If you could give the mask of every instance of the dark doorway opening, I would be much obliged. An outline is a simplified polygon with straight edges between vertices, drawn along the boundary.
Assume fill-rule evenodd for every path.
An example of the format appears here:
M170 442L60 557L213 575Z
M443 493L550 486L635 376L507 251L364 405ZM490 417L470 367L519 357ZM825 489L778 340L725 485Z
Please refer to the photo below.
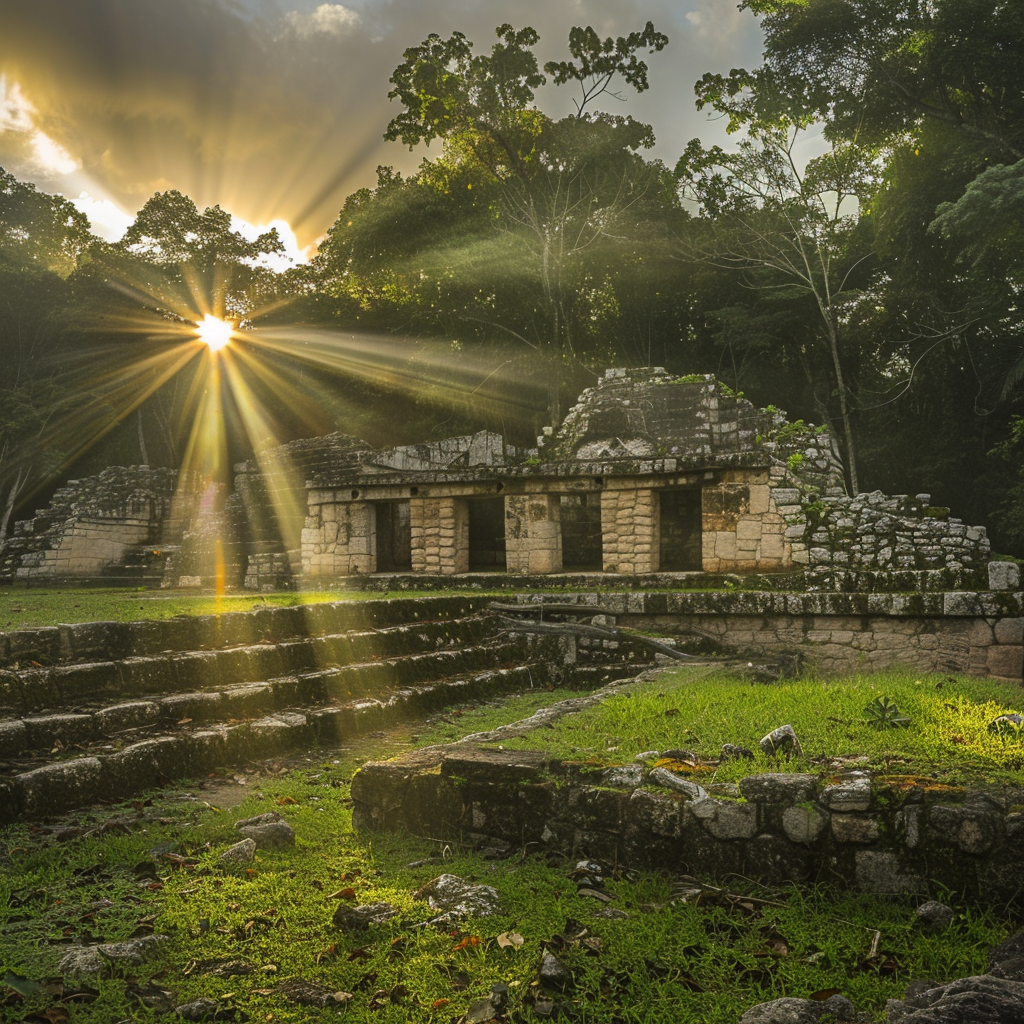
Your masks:
M702 525L701 492L699 488L660 491L660 571L700 571L702 567Z
M474 498L468 500L469 536L469 570L474 571L506 570L505 521L504 498Z
M412 571L411 550L410 501L387 501L375 503L376 531L377 572Z
M562 539L563 566L566 570L587 571L600 571L603 565L602 556L602 539L600 493L585 493L581 494L562 495L560 499L560 512Z

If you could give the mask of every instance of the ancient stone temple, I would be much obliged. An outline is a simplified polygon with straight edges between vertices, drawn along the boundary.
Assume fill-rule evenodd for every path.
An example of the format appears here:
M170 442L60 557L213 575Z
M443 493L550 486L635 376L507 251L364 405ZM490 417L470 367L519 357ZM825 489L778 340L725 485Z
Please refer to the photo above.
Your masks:
M101 550L114 560L132 543L162 541L168 552L167 585L211 585L213 551L220 561L217 578L231 585L266 590L302 581L323 586L356 574L403 573L446 576L474 572L540 575L567 572L593 572L633 576L685 572L746 573L822 567L853 570L978 569L988 561L989 545L983 528L964 525L926 495L845 494L839 454L827 429L789 421L775 408L759 409L709 376L675 377L658 368L608 370L595 387L585 391L557 429L547 429L535 448L517 449L491 431L381 450L344 433L292 442L236 467L234 487L209 508L206 500L191 502L196 513L186 531L168 530L169 502L151 500L138 512L140 490L123 484L144 471L117 470L60 491L55 506L18 528L0 569L15 578L38 579L99 572L97 540L88 560L67 557L83 530L114 530L118 541ZM84 505L77 492L93 495Z
M324 467L308 480L308 511L301 542L302 575L315 581L356 573L396 572L447 574L494 570L523 575L582 570L637 575L661 572L758 572L829 565L850 568L974 568L987 560L988 542L983 528L965 526L923 495L889 497L878 493L846 498L839 458L828 430L788 421L780 411L758 409L709 377L675 378L658 369L608 370L595 388L585 391L558 429L538 438L535 449L517 450L489 432L379 451L366 446L342 465Z

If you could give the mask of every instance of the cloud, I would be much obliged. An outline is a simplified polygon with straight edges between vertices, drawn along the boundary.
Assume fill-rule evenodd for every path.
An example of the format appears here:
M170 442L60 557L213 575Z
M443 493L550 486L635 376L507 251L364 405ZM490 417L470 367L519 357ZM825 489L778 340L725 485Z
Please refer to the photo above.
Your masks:
M109 199L97 199L83 190L77 197L70 200L73 205L88 217L92 231L106 240L111 242L119 240L134 220L134 216L129 214Z
M287 28L301 37L308 37L317 33L338 36L345 36L361 21L358 12L344 6L335 4L322 4L311 12L291 11L286 13L284 20Z
M202 206L218 204L255 225L282 219L293 226L302 249L330 226L348 193L374 182L378 163L413 171L422 156L381 138L397 107L388 102L389 77L407 49L433 32L462 31L482 49L490 49L498 24L532 25L541 33L540 61L562 58L570 26L590 23L602 34L624 34L651 20L671 37L668 50L649 57L651 89L614 109L653 123L660 142L655 152L672 163L689 137L705 132L705 119L692 108L692 84L704 72L757 62L756 20L731 11L733 0L573 0L572 4L537 0L348 0L346 5L295 0L0 0L0 68L18 102L4 104L0 129L0 164L50 190L103 196L124 210L137 210L155 191L177 187ZM562 116L573 109L568 93L548 86L537 98L552 115ZM688 9L703 16L721 15L723 28L713 40L685 16Z

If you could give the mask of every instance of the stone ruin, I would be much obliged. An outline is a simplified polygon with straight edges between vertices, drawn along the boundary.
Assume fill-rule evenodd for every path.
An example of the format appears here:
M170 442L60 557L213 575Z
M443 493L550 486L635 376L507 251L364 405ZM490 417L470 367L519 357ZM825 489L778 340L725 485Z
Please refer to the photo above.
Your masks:
M657 573L750 573L813 569L874 570L981 569L990 557L985 528L966 525L924 495L845 494L839 453L827 428L789 421L778 410L757 408L709 376L675 377L658 368L608 370L596 386L585 391L557 429L546 427L535 448L517 449L492 431L381 450L344 433L293 442L237 466L233 490L193 496L191 522L183 532L171 523L172 472L113 468L90 480L69 483L33 521L18 524L0 562L0 575L28 581L98 575L135 545L182 540L166 564L165 585L210 585L215 560L227 585L270 590L300 582L325 586L347 577L383 573L448 576L474 572L538 575L584 571L637 577Z

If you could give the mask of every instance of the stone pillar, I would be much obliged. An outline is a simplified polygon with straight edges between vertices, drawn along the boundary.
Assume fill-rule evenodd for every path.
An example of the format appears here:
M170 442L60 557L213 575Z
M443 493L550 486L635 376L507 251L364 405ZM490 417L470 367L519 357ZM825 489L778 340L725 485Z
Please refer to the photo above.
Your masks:
M329 577L359 573L371 573L376 571L376 520L372 504L365 502L340 502L326 501L321 504L311 504L302 534L302 558L303 574L312 577Z
M658 492L651 488L602 491L601 506L602 532L602 559L605 572L640 574L659 571L660 540Z
M413 572L451 574L467 572L469 567L469 520L466 500L449 497L435 498L410 498L411 563Z
M562 571L562 544L559 497L555 495L533 495L513 496L505 497L505 523L506 565L508 573L540 574Z

